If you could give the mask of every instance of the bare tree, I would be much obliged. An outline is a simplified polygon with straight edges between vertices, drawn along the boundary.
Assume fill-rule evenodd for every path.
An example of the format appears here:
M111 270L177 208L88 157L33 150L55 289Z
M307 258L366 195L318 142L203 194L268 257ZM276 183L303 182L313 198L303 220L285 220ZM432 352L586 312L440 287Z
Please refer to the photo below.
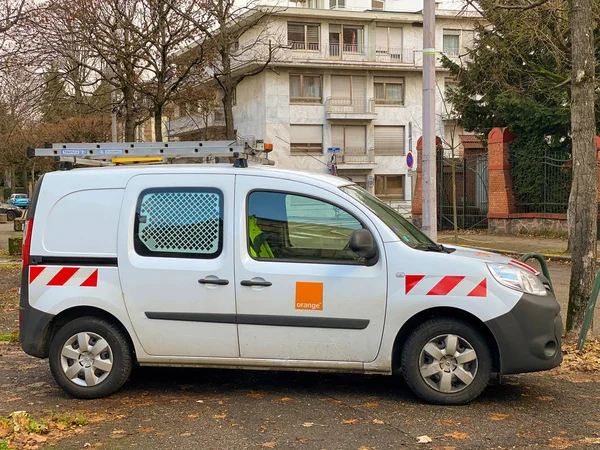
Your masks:
M38 54L51 54L53 59L62 61L62 72L66 80L71 81L73 94L80 99L86 98L82 91L94 89L102 80L118 93L118 108L123 111L125 126L125 141L135 141L135 127L153 115L155 119L155 138L162 141L162 117L164 105L178 97L198 72L195 68L203 62L204 54L201 50L192 57L182 56L182 50L192 43L197 32L192 23L185 20L185 16L174 11L173 5L177 6L179 11L188 12L195 2L191 0L174 0L168 3L164 0L106 0L99 2L92 0L48 0L44 14L46 20L37 20L34 27L39 37Z
M270 66L274 58L276 49L280 47L279 41L280 33L269 26L269 19L277 11L277 7L258 6L255 2L243 7L237 6L234 0L206 0L197 8L192 11L186 12L177 7L178 12L195 24L201 35L202 43L209 46L214 58L207 73L221 90L227 139L236 139L233 118L233 105L236 88L244 79L258 75ZM188 51L195 52L195 47Z

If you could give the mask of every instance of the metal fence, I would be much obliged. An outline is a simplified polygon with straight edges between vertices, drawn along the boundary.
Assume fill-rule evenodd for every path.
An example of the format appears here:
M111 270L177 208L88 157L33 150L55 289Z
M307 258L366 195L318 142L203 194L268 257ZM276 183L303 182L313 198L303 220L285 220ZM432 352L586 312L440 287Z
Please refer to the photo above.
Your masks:
M326 113L334 113L357 114L374 113L373 102L373 98L357 97L328 97L326 100Z
M572 161L569 154L553 154L549 152L545 155L533 160L528 170L511 171L516 200L515 206L518 213L555 213L563 214L567 213L572 177Z
M467 155L461 158L451 158L443 157L440 152L438 156L437 178L438 218L438 230L454 229L452 186L452 167L454 163L455 175L457 218L457 229L468 229L487 228L488 196L488 159L486 154Z

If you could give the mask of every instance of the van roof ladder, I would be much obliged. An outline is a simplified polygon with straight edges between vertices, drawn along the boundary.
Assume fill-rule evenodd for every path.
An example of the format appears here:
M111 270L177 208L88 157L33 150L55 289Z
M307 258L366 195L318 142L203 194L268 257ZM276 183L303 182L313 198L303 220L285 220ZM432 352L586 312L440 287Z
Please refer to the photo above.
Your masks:
M240 138L235 141L189 141L140 143L136 142L116 143L57 143L47 144L42 148L27 148L27 158L42 157L53 157L60 162L60 170L70 170L74 165L103 166L125 164L157 164L169 162L174 159L205 158L211 159L215 158L233 158L235 167L247 167L249 162L267 165L274 165L273 161L268 159L268 154L273 148L272 144L265 143L252 137Z

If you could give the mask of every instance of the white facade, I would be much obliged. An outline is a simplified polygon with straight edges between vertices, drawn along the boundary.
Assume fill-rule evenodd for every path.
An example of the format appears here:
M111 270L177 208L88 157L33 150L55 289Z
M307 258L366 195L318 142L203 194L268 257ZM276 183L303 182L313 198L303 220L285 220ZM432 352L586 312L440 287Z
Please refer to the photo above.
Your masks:
M404 212L409 210L412 197L412 174L407 166L406 155L411 150L416 165L416 143L421 134L422 98L422 14L369 10L372 4L364 5L365 0L310 0L278 12L269 22L269 40L278 45L271 68L255 76L246 78L237 86L233 125L240 136L252 135L275 145L271 157L278 167L316 172L331 173L331 164L335 163L338 176L348 177ZM464 54L472 41L476 18L473 14L438 10L436 21L436 49L452 57ZM448 118L442 96L449 73L440 69L437 74L438 90L436 110L438 135L445 141L449 141L444 125ZM265 48L255 44L242 66L258 65ZM346 6L332 10L321 7L324 2L341 2ZM241 48L257 39L253 36L241 36L239 44Z

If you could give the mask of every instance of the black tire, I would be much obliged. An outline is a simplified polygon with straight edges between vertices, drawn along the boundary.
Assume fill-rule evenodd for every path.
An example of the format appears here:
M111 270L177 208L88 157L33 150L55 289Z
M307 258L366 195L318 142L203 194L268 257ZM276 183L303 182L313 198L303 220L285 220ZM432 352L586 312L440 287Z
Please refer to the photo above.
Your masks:
M429 403L441 405L458 405L468 403L480 395L489 383L492 370L492 359L490 350L486 341L479 331L468 323L460 320L448 318L435 318L423 323L411 333L403 348L401 360L402 372L406 382L412 391L418 396ZM477 369L472 381L460 390L456 392L442 392L436 389L426 382L420 371L421 353L426 345L434 338L450 334L455 335L469 342L476 354ZM453 375L454 382L460 383L458 379Z
M6 212L7 220L10 221L14 221L16 217L16 213L13 211L8 211Z
M127 338L120 328L105 320L91 316L74 319L61 327L53 338L50 349L49 362L52 375L59 386L70 395L83 399L91 399L105 397L117 391L129 378L133 364L132 350ZM112 367L105 379L93 386L81 386L70 380L65 373L62 366L61 353L63 348L72 336L82 332L97 334L107 342L112 353Z

